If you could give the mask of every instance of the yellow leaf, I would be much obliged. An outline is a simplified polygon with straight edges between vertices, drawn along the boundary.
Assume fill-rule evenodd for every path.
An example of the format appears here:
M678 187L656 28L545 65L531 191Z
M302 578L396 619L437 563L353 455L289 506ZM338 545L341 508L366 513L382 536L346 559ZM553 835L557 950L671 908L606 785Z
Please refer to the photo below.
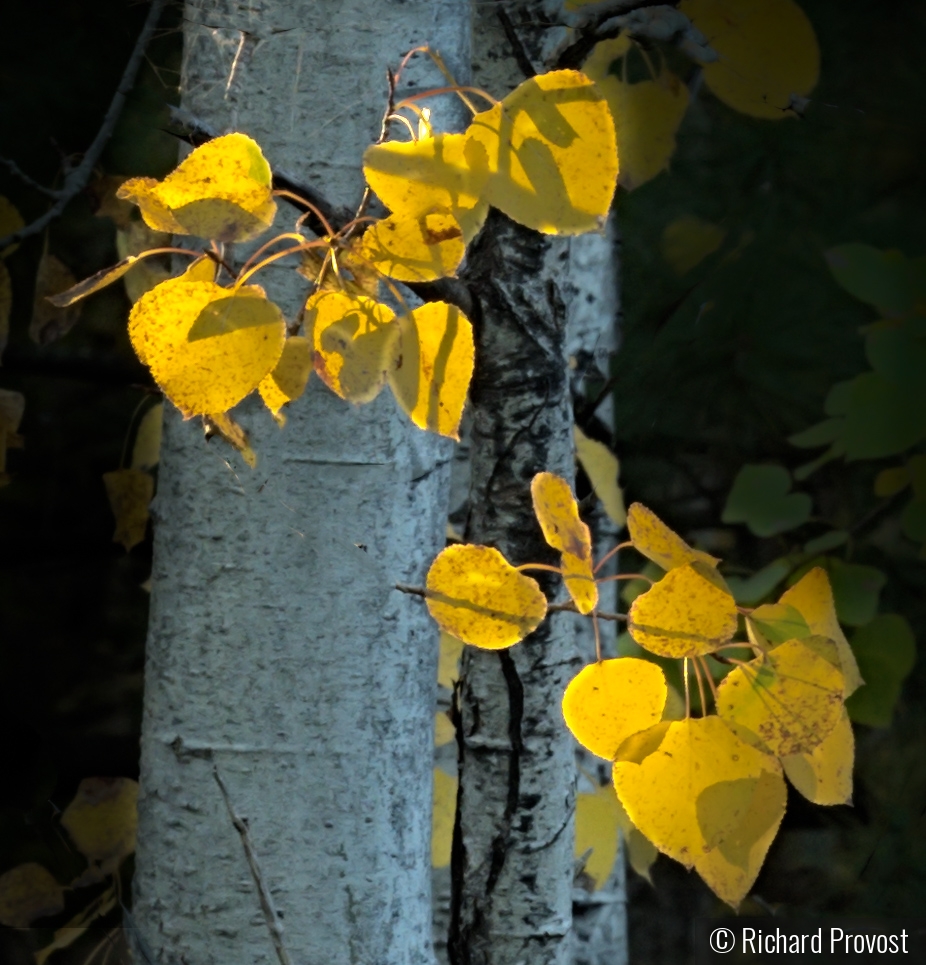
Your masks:
M152 231L143 221L135 220L116 230L116 250L121 260L136 256L150 249L160 248L171 245L171 236L163 232ZM131 302L137 301L144 293L170 277L169 265L165 256L157 259L152 258L140 259L129 265L129 270L123 275L123 283L127 294ZM214 281L214 276L205 280Z
M471 323L455 306L439 301L424 304L398 319L400 336L395 346L392 363L388 373L389 382L398 403L418 427L456 439L474 366L474 343Z
M573 427L577 457L604 509L609 518L620 528L626 524L626 513L622 491L618 483L619 471L619 462L616 456L602 443L587 437L577 425Z
M49 871L39 864L31 862L16 866L0 876L0 923L11 928L27 928L37 919L58 913L64 909L64 894L62 888Z
M767 649L769 645L774 645L794 639L802 639L813 635L802 615L797 609L789 604L762 604L747 615L746 620L751 640L757 636L761 638L763 649Z
M464 134L439 134L410 142L390 142L372 146L364 153L363 168L367 182L380 199L394 215L407 218L417 218L423 211L448 210L460 226L464 242L468 242L475 236L485 219L489 205L481 198L487 175L481 149Z
M456 731L453 724L445 712L438 712L435 716L435 747L441 747L451 742L456 739Z
M694 866L704 881L726 903L736 908L748 893L760 871L769 848L776 835L786 809L787 797L786 786L780 775L771 771L763 771L754 783L749 807L741 823L731 832L726 832L721 842L714 848L695 857ZM704 808L714 806L716 800L728 800L731 791L743 791L722 785L707 789L702 799Z
M305 327L313 342L315 370L329 388L341 397L355 403L369 402L377 396L385 383L398 346L399 329L393 311L387 306L365 296L351 296L344 292L323 290L311 295L306 304Z
M271 226L276 212L276 205L272 196L271 171L257 144L244 134L233 133L212 140L195 149L161 183L150 177L133 178L124 182L117 192L117 197L137 203L147 225L152 229L173 234L190 234L223 242L241 242L257 237Z
M658 849L633 824L616 794L614 795L618 808L618 823L627 851L627 858L632 869L652 885L652 880L650 870L659 854Z
M612 786L604 786L591 793L579 793L576 797L575 830L575 857L580 858L592 849L583 870L593 880L595 890L600 889L609 878L618 852L620 805Z
M424 282L454 274L463 257L465 250L461 227L448 208L423 212L413 217L406 214L395 214L374 224L364 233L359 255L385 275L405 282Z
M792 605L801 613L812 633L826 637L835 642L838 649L840 662L845 681L845 697L849 696L863 683L854 654L838 622L831 586L826 570L815 566L781 596L779 603Z
M14 205L4 196L0 195L0 237L15 233L24 227L24 221L21 215ZM10 245L0 253L0 259L6 258L18 248L18 243Z
M108 871L114 871L125 857L134 852L136 839L138 784L129 778L87 778L80 782L76 795L62 814L61 822L79 851L92 863L98 863Z
M819 635L800 640L790 640L743 666L734 668L718 686L717 712L732 730L745 741L779 757L811 751L833 731L843 711L843 675L839 668L837 648L832 641Z
M766 774L776 775L783 786L779 768L774 759L745 743L730 731L719 717L711 716L657 725L655 730L663 729L660 743L639 762L619 761L613 767L613 778L618 795L634 825L661 851L690 868L705 853L732 838L754 805L756 795L768 795Z
M448 774L438 767L433 771L434 787L432 822L432 852L431 863L433 868L447 867L450 863L456 810L458 779Z
M183 276L162 283L141 297L132 308L129 319L129 334L137 355L151 370L153 376L169 398L187 417L227 411L248 395L275 366L283 350L285 325L279 308L267 299L259 286L248 286L232 291L208 281L189 281Z
M678 218L665 227L662 237L662 255L674 272L679 275L683 275L695 267L705 258L719 248L725 238L726 232L723 228L695 216L688 215Z
M258 387L261 396L268 409L276 418L284 405L300 397L304 391L310 377L313 365L313 352L311 343L307 338L300 336L293 336L286 339L281 356L275 367L260 383Z
M163 420L163 403L158 403L147 410L139 424L134 443L131 464L131 468L135 470L150 470L159 463Z
M591 537L588 527L579 517L577 504L567 481L554 474L545 472L534 475L531 488L534 511L548 544L561 552L564 583L580 614L586 614L592 611L598 602L598 592L593 571Z
M718 98L734 109L752 116L770 119L780 119L796 115L791 109L795 98L803 99L813 90L819 77L820 51L812 25L803 10L792 0L684 0L678 7L706 37L719 59L703 65L705 83Z
M715 566L719 560L703 552L692 548L660 520L651 510L639 503L633 503L628 510L627 523L630 536L636 550L665 570L669 570L693 562L699 561L710 566Z
M668 684L668 690L665 707L663 711L661 719L664 721L671 721L684 719L686 715L684 698L674 686Z
M111 509L116 521L116 526L112 541L122 544L128 552L136 545L144 541L149 517L149 506L154 494L154 480L148 473L133 468L117 470L103 474L103 479Z
M250 446L247 432L226 413L204 415L204 421L208 436L218 435L239 452L247 465L253 469L257 463L257 455Z
M843 707L836 725L824 740L809 752L784 756L782 762L785 773L796 789L811 802L821 805L831 805L851 803L853 783L854 739L852 727L847 713Z
M5 348L8 340L10 316L12 307L12 284L9 272L4 263L0 260L0 358Z
M493 548L468 544L449 546L439 554L428 572L426 601L429 611L442 630L469 644L487 649L502 649L513 645L535 630L546 615L547 601L537 583L511 566L500 552Z
M629 736L647 729L660 720L667 697L667 687L663 671L652 662L631 657L620 657L588 665L569 683L564 694L562 705L565 722L577 741L597 756L610 760L615 758L620 747Z
M661 656L677 658L705 655L714 651L732 638L737 628L737 610L733 597L718 579L715 569L701 562L693 562L670 570L659 582L635 599L630 609L628 629L634 640L642 647Z
M459 668L460 660L464 646L463 642L450 634L441 631L439 647L438 685L452 690L454 682L459 678Z
M582 71L590 79L599 85L601 80L610 74L612 65L617 60L625 56L630 49L632 44L630 37L627 33L622 33L617 37L604 40L596 43L583 65Z
M514 220L530 228L549 234L576 234L601 228L614 194L618 170L614 124L606 102L591 80L578 71L563 70L537 75L524 82L495 107L476 115L466 133L471 142L482 147L482 156L472 166L488 173L482 197Z

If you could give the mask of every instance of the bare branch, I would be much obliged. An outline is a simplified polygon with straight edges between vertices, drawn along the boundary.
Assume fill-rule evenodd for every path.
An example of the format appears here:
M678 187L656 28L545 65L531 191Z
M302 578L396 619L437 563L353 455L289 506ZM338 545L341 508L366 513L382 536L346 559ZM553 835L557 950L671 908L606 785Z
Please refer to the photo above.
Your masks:
M149 12L113 98L95 138L79 164L67 172L63 187L54 195L57 199L50 209L30 224L0 239L0 250L25 238L38 234L63 213L67 204L86 186L107 142L111 136L128 96L132 89L146 49L166 4L166 0L152 0ZM49 189L40 189L47 194ZM8 167L13 162L6 162Z
M60 196L62 191L48 188L36 181L20 169L18 165L11 159L0 157L0 163L7 167L12 174L32 189L49 197L55 199Z

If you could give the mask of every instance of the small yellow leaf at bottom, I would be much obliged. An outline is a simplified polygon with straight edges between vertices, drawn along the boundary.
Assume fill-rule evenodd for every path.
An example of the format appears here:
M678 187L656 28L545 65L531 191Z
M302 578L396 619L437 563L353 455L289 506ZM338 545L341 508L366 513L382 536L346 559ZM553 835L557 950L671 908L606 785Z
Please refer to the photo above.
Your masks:
M591 793L579 793L576 798L576 810L575 855L578 859L591 848L591 853L584 866L585 873L593 879L595 890L600 889L610 876L618 850L618 835L621 807L612 786L604 786Z
M853 784L854 740L852 726L845 708L843 708L838 723L828 736L810 752L786 756L781 759L785 773L792 784L805 798L818 805L834 805L851 803Z
M149 470L159 463L163 421L163 402L159 402L148 410L143 417L137 430L132 452L131 469Z
M457 798L458 779L435 767L433 774L434 786L432 821L432 855L431 860L432 868L441 868L450 864Z
M257 463L257 455L250 445L247 431L230 417L227 413L222 413L204 416L204 422L208 437L218 435L239 452L247 465L253 469Z
M577 457L607 515L616 526L623 527L627 518L622 491L618 483L619 471L619 460L605 445L586 436L578 426L574 426L574 437Z
M154 493L154 480L148 473L137 469L123 469L103 474L103 479L109 501L116 523L113 541L122 544L128 552L144 540L149 516L149 506Z
M100 864L109 871L115 870L123 859L134 851L136 843L138 783L128 778L96 777L82 780L73 799L62 814L61 823L80 852L91 862Z
M43 866L34 862L29 862L17 866L0 876L0 923L10 928L27 928L37 919L58 913L64 909L64 893L61 886Z
M313 365L313 355L311 343L306 337L292 336L285 341L282 354L273 371L262 380L258 387L260 395L270 412L276 417L284 405L300 397L304 391L310 377Z

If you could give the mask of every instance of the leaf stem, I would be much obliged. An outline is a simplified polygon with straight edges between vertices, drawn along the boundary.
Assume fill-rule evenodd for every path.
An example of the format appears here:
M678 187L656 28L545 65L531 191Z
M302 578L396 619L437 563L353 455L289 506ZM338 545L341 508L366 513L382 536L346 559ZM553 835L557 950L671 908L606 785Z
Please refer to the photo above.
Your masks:
M656 581L641 573L628 573L626 574L618 574L596 580L596 584L602 584L614 581L631 580L641 579L647 582L652 586Z
M591 614L595 639L596 659L599 664L602 660L601 641L597 616L594 609Z
M593 572L597 573L605 563L622 549L632 547L632 541L626 541L618 544L602 557L595 566Z
M563 569L549 565L537 563L526 563L514 568L519 572L524 572L530 570L552 572L563 576Z
M699 692L701 713L702 718L707 714L707 708L704 685L702 679L702 669L699 660L696 656L692 661Z
M691 709L690 698L689 671L689 660L687 657L683 659L683 672L685 696L685 718L686 720L690 719L690 713Z
M334 237L336 233L325 216L317 206L307 199L285 189L275 189L271 192L274 196L285 197L298 202L299 204L307 207L309 211L303 213L297 221L297 225L302 223L308 213L312 213L317 217L327 233L329 237Z

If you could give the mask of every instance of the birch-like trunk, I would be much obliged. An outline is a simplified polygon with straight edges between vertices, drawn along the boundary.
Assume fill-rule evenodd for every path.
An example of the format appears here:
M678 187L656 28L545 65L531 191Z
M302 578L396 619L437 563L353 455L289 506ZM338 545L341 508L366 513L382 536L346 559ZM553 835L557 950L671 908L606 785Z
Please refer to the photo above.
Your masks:
M343 403L314 379L280 431L258 404L246 404L234 414L250 432L261 463L251 472L220 442L205 443L199 425L168 415L155 511L155 562L146 669L140 814L134 908L139 940L157 964L242 965L290 960L295 965L424 965L431 962L429 848L436 632L420 601L391 589L397 581L418 583L445 540L448 444L411 426L387 393L361 409ZM190 0L184 17L183 107L217 130L244 130L260 143L271 162L318 186L334 204L354 208L361 197L361 151L379 134L387 69L409 48L430 41L462 77L468 64L469 7L465 0ZM259 279L292 318L302 295L291 269L277 268Z

